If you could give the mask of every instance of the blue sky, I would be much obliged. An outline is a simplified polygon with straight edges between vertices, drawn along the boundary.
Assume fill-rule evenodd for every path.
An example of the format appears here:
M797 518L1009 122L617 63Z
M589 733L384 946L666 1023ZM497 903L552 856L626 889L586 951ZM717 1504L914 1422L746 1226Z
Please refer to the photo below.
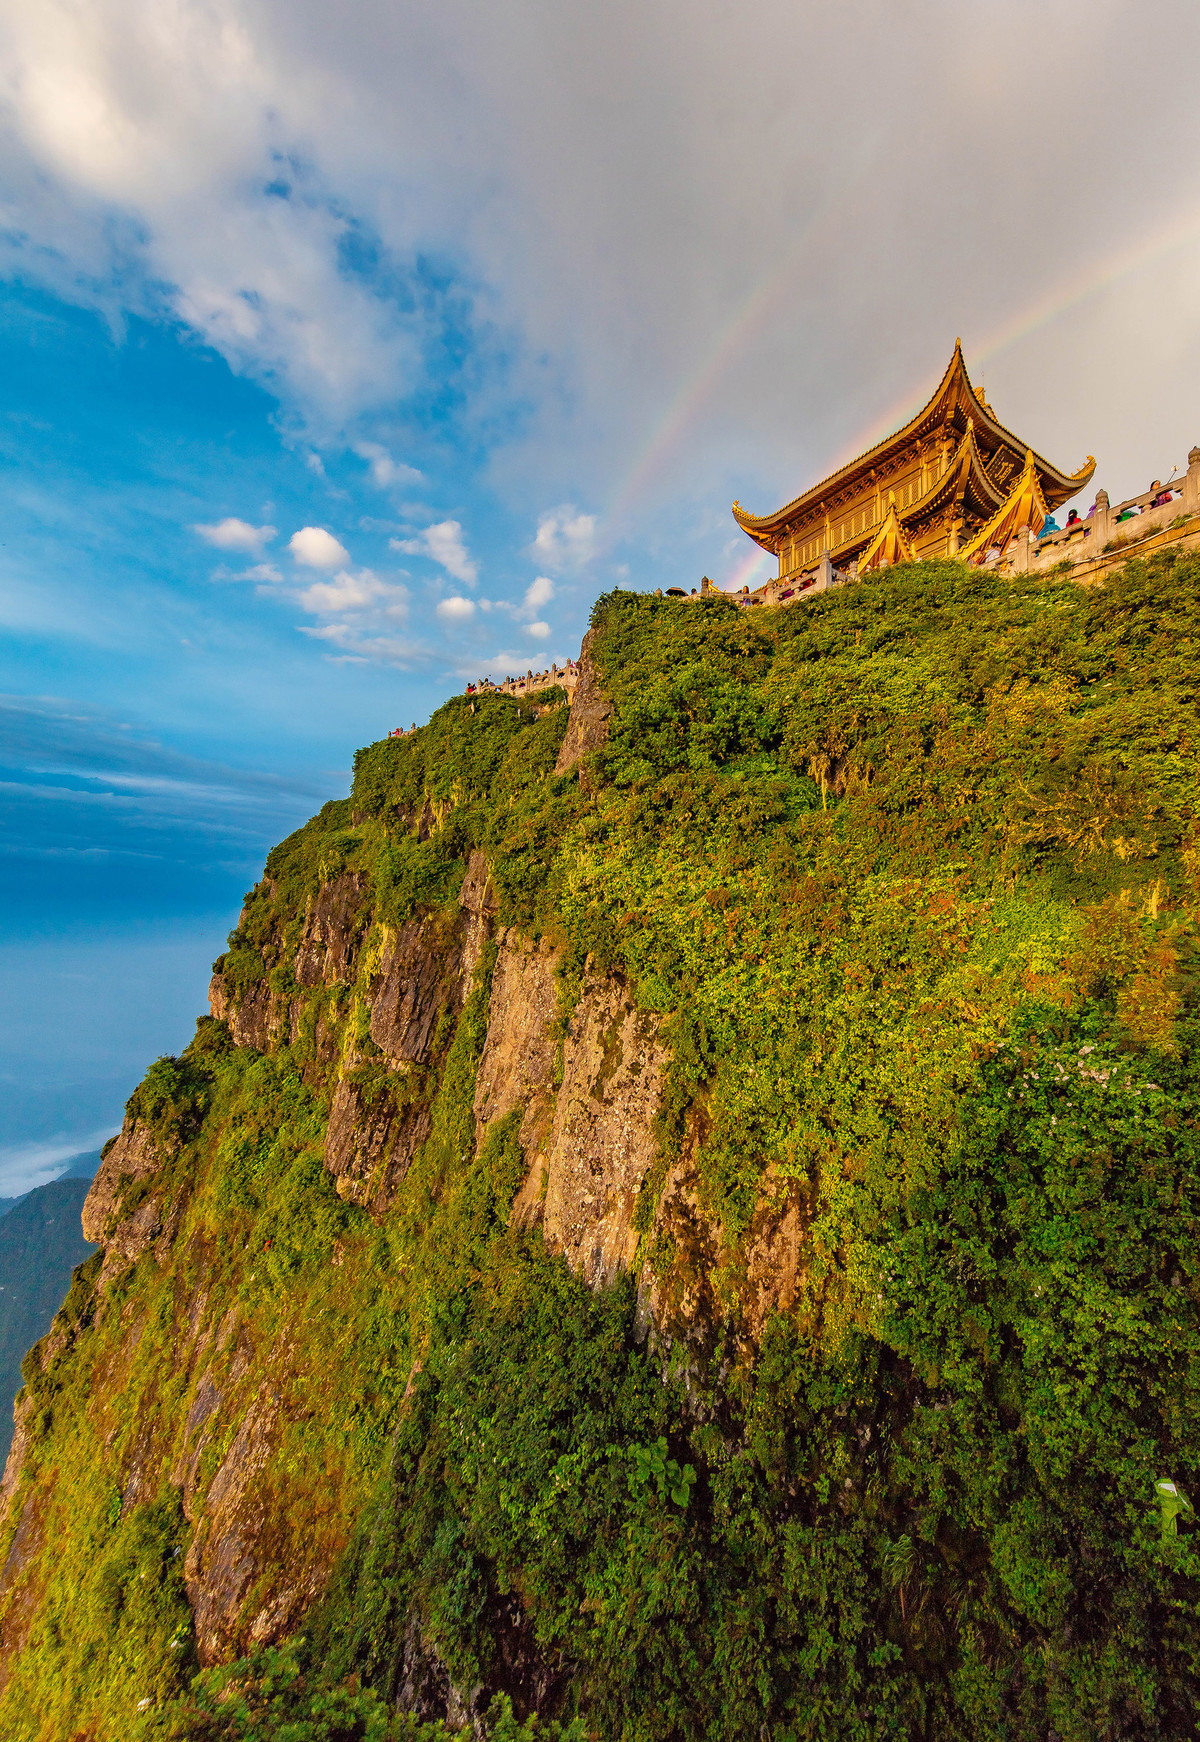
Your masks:
M1200 439L1200 203L1190 190L1200 131L1194 91L1200 12L1175 0L1147 16L1125 0L1054 0L998 10L954 0L797 5L791 0L718 1L618 0L607 8L430 0L331 9L309 0L43 0L0 8L0 781L0 1196L49 1175L111 1128L148 1061L187 1042L216 955L269 846L347 785L354 747L427 714L471 677L533 668L576 652L592 598L607 587L754 581L767 565L731 522L729 502L772 509L913 411L941 375L957 334L999 415L1053 460L1073 469L1091 452L1114 500L1171 471Z

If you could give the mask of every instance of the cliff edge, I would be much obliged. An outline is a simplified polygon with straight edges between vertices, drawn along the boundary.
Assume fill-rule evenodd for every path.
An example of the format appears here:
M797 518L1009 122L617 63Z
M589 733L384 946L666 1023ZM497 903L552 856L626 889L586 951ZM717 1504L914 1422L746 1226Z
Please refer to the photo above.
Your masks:
M352 790L273 851L218 961L193 1043L148 1070L87 1194L82 1227L101 1249L79 1268L49 1334L27 1355L1 1497L0 1729L27 1738L229 1734L231 1686L267 1725L338 1708L407 1736L401 1713L486 1735L534 1715L603 1736L1059 1737L1184 1735L1200 1689L1191 1515L1161 1512L1155 1481L1200 1494L1200 932L1200 793L1189 748L1200 736L1190 649L1200 558L1133 564L1096 590L933 563L884 573L788 612L613 593L598 605L569 711L498 694L451 699L423 729L360 751Z

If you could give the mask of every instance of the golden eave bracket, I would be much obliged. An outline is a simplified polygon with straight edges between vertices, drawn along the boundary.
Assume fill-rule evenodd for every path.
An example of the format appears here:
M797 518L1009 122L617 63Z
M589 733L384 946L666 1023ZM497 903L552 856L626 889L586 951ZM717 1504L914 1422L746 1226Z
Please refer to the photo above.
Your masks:
M988 550L994 546L1003 551L1013 536L1025 526L1035 538L1040 533L1049 512L1043 491L1035 454L1027 449L1025 466L1011 492L993 516L983 525L960 555L964 562L977 565L985 561Z
M857 571L859 576L882 566L914 561L915 554L901 524L893 498L890 504L888 513L879 529L858 560Z

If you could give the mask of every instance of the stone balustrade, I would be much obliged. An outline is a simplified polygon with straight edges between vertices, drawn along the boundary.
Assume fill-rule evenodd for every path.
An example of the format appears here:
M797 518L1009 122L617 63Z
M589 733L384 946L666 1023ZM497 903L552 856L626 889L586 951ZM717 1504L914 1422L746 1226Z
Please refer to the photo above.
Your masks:
M1105 489L1098 490L1092 510L1075 522L1035 540L1027 528L1018 533L1005 552L991 551L984 565L1002 574L1046 571L1062 562L1091 565L1106 557L1105 568L1145 540L1170 529L1186 537L1200 539L1200 446L1189 451L1187 472L1164 483L1157 481L1141 494L1112 505ZM789 605L856 578L856 564L835 570L826 552L812 569L772 578L753 592L747 587L730 596L741 607ZM687 603L717 590L706 579L698 593L684 594L682 589L669 589ZM1170 500L1151 505L1169 489Z
M1036 540L1023 528L1003 554L995 552L989 563L1009 573L1040 571L1065 561L1075 564L1095 561L1104 555L1120 551L1170 527L1200 515L1200 446L1189 451L1187 472L1183 476L1155 484L1140 494L1112 506L1106 490L1098 490L1092 510L1075 522ZM1156 508L1151 504L1169 489L1172 498Z
M573 695L578 679L578 663L569 659L565 666L554 665L547 670L538 673L528 670L524 677L506 677L499 685L488 679L466 686L466 695L499 694L522 698L556 687L562 688L570 699Z

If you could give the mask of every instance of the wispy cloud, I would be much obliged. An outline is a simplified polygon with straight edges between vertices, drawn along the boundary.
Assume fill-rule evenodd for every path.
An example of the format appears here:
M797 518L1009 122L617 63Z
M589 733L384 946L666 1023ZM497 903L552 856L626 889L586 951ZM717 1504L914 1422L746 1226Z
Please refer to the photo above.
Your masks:
M442 567L450 576L464 585L473 586L477 583L478 568L467 549L461 524L455 520L447 520L429 525L413 537L390 540L391 547L404 554L427 556Z
M299 594L299 602L307 612L321 616L332 616L350 612L381 612L392 618L407 617L409 601L407 589L400 584L383 581L369 569L364 568L354 572L342 570L331 581L313 583Z
M0 696L0 771L3 775L4 838L13 851L124 854L173 864L183 860L208 864L216 857L252 861L332 794L327 783L238 768L175 751L110 713L66 699Z
M276 537L276 527L269 525L256 526L241 519L230 517L213 524L195 524L192 529L208 543L221 550L259 555L265 545Z
M392 633L379 633L365 623L339 622L318 627L302 626L301 633L341 650L328 656L339 662L390 665L405 670L411 670L429 657L429 649L418 640L405 638Z
M381 488L407 487L423 482L423 475L417 468L394 459L387 448L372 442L358 442L353 450L368 463L373 482Z
M580 512L569 504L545 512L540 518L531 549L537 560L557 572L577 569L590 559L596 548L597 522L596 516Z

